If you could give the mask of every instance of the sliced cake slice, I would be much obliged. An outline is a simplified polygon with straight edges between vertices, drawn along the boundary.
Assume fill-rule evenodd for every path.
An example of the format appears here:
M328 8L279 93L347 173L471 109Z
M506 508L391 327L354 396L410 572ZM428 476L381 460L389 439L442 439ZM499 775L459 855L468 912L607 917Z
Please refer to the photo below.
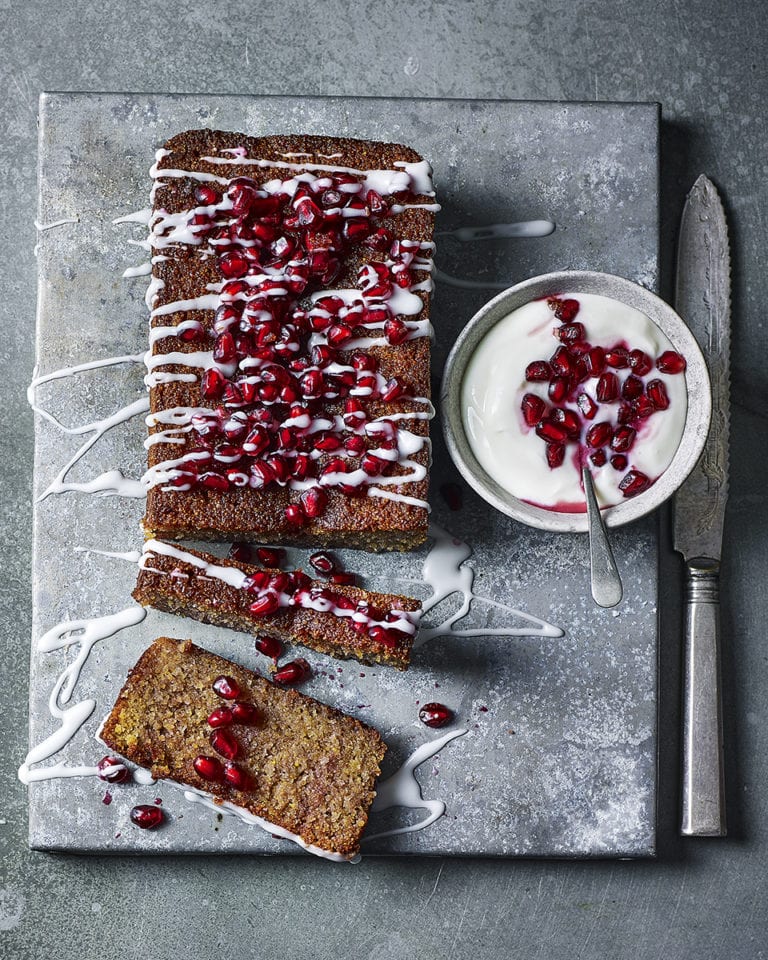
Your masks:
M134 666L99 734L104 743L124 758L148 769L157 779L167 779L209 795L250 822L296 842L313 853L332 859L349 860L357 854L386 748L377 731L359 721L294 690L281 688L248 670L185 641L163 637L154 641Z
M355 659L367 664L386 664L401 670L407 669L421 613L421 602L409 597L368 591L357 587L312 580L301 571L266 569L157 540L145 542L134 598L139 603L167 612L256 635L269 635L342 659Z

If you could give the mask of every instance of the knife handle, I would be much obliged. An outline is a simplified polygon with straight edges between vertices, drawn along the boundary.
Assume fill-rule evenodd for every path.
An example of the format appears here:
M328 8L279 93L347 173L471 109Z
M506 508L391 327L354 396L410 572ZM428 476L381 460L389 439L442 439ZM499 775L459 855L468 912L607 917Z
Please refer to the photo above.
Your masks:
M708 558L696 558L686 563L686 627L684 672L683 771L681 834L691 836L722 836L726 833L721 688L720 647L719 562Z

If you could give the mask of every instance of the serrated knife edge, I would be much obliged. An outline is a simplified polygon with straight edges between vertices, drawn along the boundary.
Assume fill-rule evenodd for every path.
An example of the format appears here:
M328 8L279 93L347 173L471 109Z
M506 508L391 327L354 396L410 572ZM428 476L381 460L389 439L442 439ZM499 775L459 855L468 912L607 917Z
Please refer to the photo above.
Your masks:
M687 557L700 556L720 557L725 507L728 491L728 466L730 363L730 254L724 209L716 188L706 176L700 175L688 195L681 222L675 304L702 348L709 369L712 389L712 421L705 447L699 462L675 497L674 547Z

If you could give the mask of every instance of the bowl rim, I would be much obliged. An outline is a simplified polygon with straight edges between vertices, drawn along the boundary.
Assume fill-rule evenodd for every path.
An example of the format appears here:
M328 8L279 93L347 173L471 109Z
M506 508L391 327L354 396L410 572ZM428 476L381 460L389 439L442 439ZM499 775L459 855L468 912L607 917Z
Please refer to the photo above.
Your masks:
M688 476L700 457L709 432L712 402L708 369L698 343L683 319L659 296L635 282L614 274L584 270L561 270L529 278L504 290L483 305L466 324L456 340L446 361L440 389L441 420L449 454L465 481L490 504L504 514L536 528L557 532L586 532L587 513L564 513L537 507L513 496L487 474L474 455L464 430L461 403L461 388L468 361L481 340L494 326L515 309L533 300L564 293L592 293L613 298L645 313L665 334L674 348L686 357L685 378L688 400L685 425L680 443L668 468L646 492L601 511L608 526L618 527L647 515L671 497Z

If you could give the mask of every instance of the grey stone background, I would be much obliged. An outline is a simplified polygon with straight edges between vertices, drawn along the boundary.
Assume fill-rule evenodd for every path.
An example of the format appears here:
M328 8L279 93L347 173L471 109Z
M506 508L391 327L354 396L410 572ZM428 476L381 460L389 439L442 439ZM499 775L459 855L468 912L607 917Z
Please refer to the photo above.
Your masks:
M2 395L4 577L0 581L3 610L0 763L0 957L204 959L219 955L306 958L636 958L761 958L768 954L768 870L765 630L768 620L764 573L768 565L765 345L767 135L766 11L750 0L600 0L512 0L506 3L337 2L181 3L0 2L2 16L0 125L3 296ZM23 394L33 364L36 125L37 94L44 89L244 93L493 97L586 100L659 100L664 108L662 175L664 281L668 291L676 226L684 193L702 170L719 183L731 219L735 274L734 313L732 491L725 548L723 614L727 765L730 838L684 842L676 836L678 796L679 579L675 559L666 548L662 558L662 730L659 860L634 863L367 859L355 868L299 859L109 859L31 854L26 847L26 792L14 777L25 748L29 606L32 422Z

